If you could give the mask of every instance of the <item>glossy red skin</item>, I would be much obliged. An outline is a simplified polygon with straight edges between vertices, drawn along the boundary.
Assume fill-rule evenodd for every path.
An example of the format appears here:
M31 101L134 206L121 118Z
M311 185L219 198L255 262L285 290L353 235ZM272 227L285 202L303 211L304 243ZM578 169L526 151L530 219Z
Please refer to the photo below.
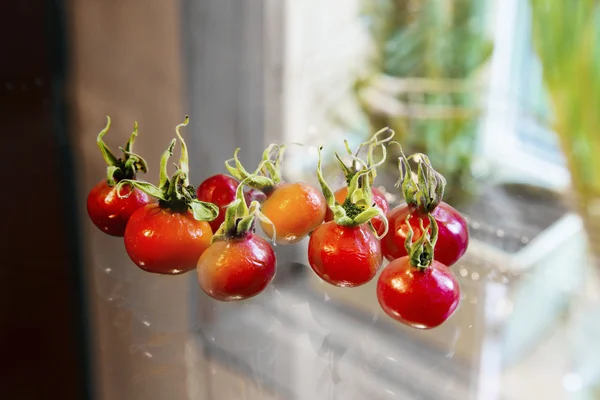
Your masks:
M142 269L149 272L163 274L174 275L184 273L195 268L199 258L210 245L212 240L212 233L209 223L202 221L197 221L189 210L178 212L161 207L157 204L152 204L139 209L131 217L125 231L124 239L125 247L132 261Z
M220 301L234 301L250 298L262 292L274 278L276 271L276 257L272 248L266 240L259 236L249 232L244 238L221 240L215 241L201 256L197 264L197 277L202 290L211 297Z
M237 188L239 183L236 179L228 175L223 174L219 174L210 177L203 181L197 188L197 196L199 200L216 204L219 208L219 214L215 220L209 222L212 229L213 233L217 231L224 220L226 207L235 200ZM244 193L247 204L249 204L254 200L262 202L266 197L263 193L252 188Z
M134 189L130 196L126 198L119 198L114 186L109 187L106 180L102 180L89 192L87 200L87 210L91 220L97 227L109 235L123 237L127 223L133 213L142 207L153 202L152 198L140 190ZM126 186L121 189L121 194L124 195L130 192L130 187Z
M372 194L375 205L379 207L385 215L389 210L389 204L385 196L381 191L376 188L372 188ZM334 194L335 198L338 203L342 204L346 199L348 192L348 186L338 189ZM376 217L371 220L373 225L377 232L383 233L383 217ZM333 219L333 212L327 207L325 222L332 221Z
M469 240L467 224L465 220L458 211L446 203L442 202L433 210L432 214L438 225L439 231L438 238L434 250L434 258L445 265L452 266L463 256L467 249ZM414 232L413 242L422 235L419 222L421 218L426 229L429 225L429 219L404 203L387 213L389 228L388 232L382 240L382 250L384 255L389 261L406 256L407 254L404 244L407 232L406 217L410 214L410 224Z
M400 322L418 329L429 329L439 326L449 318L457 308L460 298L460 290L459 285L452 271L445 265L435 260L427 269L420 270L410 265L409 256L394 260L387 265L379 276L377 284L377 297L380 305L387 315Z
M383 260L380 243L366 223L353 227L337 225L333 220L321 225L311 234L308 249L308 257L310 266L320 278L333 285L343 287L354 287L362 285L370 281L376 274Z
M316 228L321 225L325 216L327 207L325 199L320 190L305 183L299 182L297 183L281 183L271 192L267 194L267 198L262 205L261 211L275 225L276 242L282 244L290 244L300 241ZM271 225L261 221L261 226L267 237L271 237L273 232Z

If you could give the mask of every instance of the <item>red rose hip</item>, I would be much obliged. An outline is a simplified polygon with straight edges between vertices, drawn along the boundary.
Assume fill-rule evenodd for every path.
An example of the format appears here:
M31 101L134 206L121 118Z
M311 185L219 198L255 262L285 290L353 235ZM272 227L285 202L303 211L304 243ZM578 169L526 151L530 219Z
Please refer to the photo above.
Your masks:
M308 257L310 266L317 275L327 282L336 286L347 287L354 287L362 285L370 281L376 274L382 263L381 247L378 240L366 223L354 226L341 226L332 220L318 227L310 237L308 249Z
M384 269L378 278L377 287L377 297L380 305L386 314L395 320L415 328L428 329L439 326L451 316L459 304L460 294L459 284L451 270L441 263L434 260L427 268L414 268L410 262L410 258L406 256L390 262Z
M255 296L263 291L274 278L276 271L276 259L274 251L266 240L255 234L249 232L242 237L230 239L217 240L202 254L197 264L197 275L200 286L204 292L214 299L222 301L231 301L247 299Z
M166 208L162 208L157 204L152 204L140 209L133 214L126 228L124 240L126 250L132 261L142 269L148 272L171 275L175 275L187 272L195 268L198 260L203 253L211 244L212 232L208 222L196 220L190 210L176 211Z
M196 194L196 190L189 182L189 164L187 147L179 131L180 127L188 125L189 119L186 115L185 121L176 127L176 133L181 145L181 157L175 173L169 178L168 173L168 161L173 152L177 139L173 139L161 158L161 166L159 182L157 187L150 183L132 180L122 180L117 186L117 190L128 185L139 189L158 199L158 204L151 204L137 210L131 217L126 227L124 237L125 247L130 258L138 267L148 272L169 275L181 274L194 269L202 253L210 246L213 235L209 222L217 217L219 209L215 204L198 200Z
M467 223L459 212L445 202L441 202L430 212L438 225L439 232L437 241L435 245L435 259L447 266L452 266L464 255L468 247L469 237ZM390 261L407 255L405 244L406 236L409 230L405 219L409 216L409 222L414 232L413 242L421 237L420 222L423 222L425 229L430 225L427 215L420 212L415 208L404 204L393 209L387 214L389 230L382 240L382 248L384 256Z
M87 211L92 222L105 233L114 236L123 236L127 222L133 213L142 207L153 202L152 198L142 191L126 186L117 191L115 185L122 179L135 179L137 171L147 172L147 166L142 157L132 152L135 139L138 134L138 124L134 123L134 130L123 150L124 154L123 158L117 158L103 141L103 136L110 130L111 120L107 116L107 125L99 134L97 138L97 144L107 165L107 177L96 185L89 193L87 199Z
M217 231L224 220L226 207L236 199L236 192L239 182L233 177L223 174L218 174L205 179L198 187L197 192L197 196L199 200L212 203L219 207L219 216L209 223L214 233ZM244 193L245 199L248 205L254 200L262 202L266 198L263 193L254 189L250 189Z
M96 226L109 235L123 237L126 225L132 214L140 208L152 202L152 199L146 194L139 190L134 189L129 197L125 198L120 198L117 194L114 187L108 186L106 180L101 180L90 192L87 199L87 209L89 217ZM123 187L120 192L127 194L132 190L127 187Z

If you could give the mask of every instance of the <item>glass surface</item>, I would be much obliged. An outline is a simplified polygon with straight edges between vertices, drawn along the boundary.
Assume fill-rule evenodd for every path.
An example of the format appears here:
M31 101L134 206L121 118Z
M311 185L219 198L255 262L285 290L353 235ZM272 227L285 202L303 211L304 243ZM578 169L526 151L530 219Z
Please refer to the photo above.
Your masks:
M286 179L316 184L317 146L325 145L326 178L335 189L344 183L333 162L333 151L344 151L343 138L353 147L373 134L376 123L400 121L408 129L398 139L414 150L425 149L434 165L448 172L452 200L468 221L471 242L467 253L452 269L462 288L459 308L447 322L433 330L413 330L384 315L376 299L376 278L361 288L336 288L319 279L308 265L306 254L308 238L292 246L275 246L278 262L276 279L260 296L240 302L220 303L201 292L194 271L177 277L148 274L129 261L121 240L103 235L82 216L85 234L98 398L119 399L265 400L270 399L344 400L441 399L472 400L569 399L600 399L600 281L597 257L592 254L579 207L571 202L569 173L551 125L550 101L543 89L542 71L531 41L527 1L485 1L475 8L465 24L494 45L494 51L477 66L455 67L469 76L433 75L439 60L407 51L406 57L422 57L431 63L420 76L387 76L396 70L415 72L404 63L374 76L369 57L375 50L368 8L387 3L374 0L283 1L277 7L265 1L257 10L240 1L186 1L181 10L163 5L142 16L158 30L151 34L139 24L126 24L135 42L153 47L121 59L120 73L94 84L100 68L94 62L111 54L112 40L99 46L98 55L80 53L74 112L83 134L77 139L85 159L81 180L82 194L104 175L93 139L105 111L113 113L118 128L128 133L130 118L140 119L140 147L153 161L149 179L156 179L158 159L184 113L189 112L193 123L186 131L194 184L224 170L223 163L239 145L244 162L251 170L268 142L288 143L284 169ZM456 34L442 29L450 12L441 1L398 1L415 20L424 4L437 8L416 28L433 37ZM401 202L394 159L381 169L376 181L394 208ZM462 94L421 93L419 89L405 95L389 94L402 85L435 88L462 79L477 88ZM454 119L430 122L448 110L475 111L468 124L459 127ZM360 92L355 91L360 76L367 75L376 83ZM386 118L370 115L361 99L379 106ZM80 6L77 13L91 21L95 13ZM81 38L81 44L104 35L94 31ZM122 6L119 13L136 13L135 7ZM469 1L446 2L464 8ZM485 43L469 38L486 53Z

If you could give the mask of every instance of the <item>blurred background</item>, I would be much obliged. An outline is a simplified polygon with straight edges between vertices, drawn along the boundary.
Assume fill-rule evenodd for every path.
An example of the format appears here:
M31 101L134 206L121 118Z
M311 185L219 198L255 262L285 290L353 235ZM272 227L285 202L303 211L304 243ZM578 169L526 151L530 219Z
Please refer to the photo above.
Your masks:
M4 204L2 282L1 347L6 360L0 375L0 394L3 399L217 399L455 399L459 400L600 399L600 118L600 0L187 0L172 1L24 0L3 4L0 16L0 120L7 175ZM159 158L186 113L192 121L184 133L190 147L191 179L196 185L210 175L225 172L223 162L240 146L242 162L255 165L268 142L303 144L290 147L285 164L285 178L314 183L318 145L325 145L328 181L344 184L332 156L347 138L353 147L386 125L394 129L406 152L425 152L449 181L445 199L467 217L472 241L466 256L453 268L463 289L459 309L447 323L431 331L417 331L396 324L380 312L373 282L355 289L338 289L321 282L306 265L306 240L292 248L278 247L278 274L272 286L261 296L243 303L217 304L199 291L195 274L167 277L144 273L129 261L121 240L106 236L88 221L84 202L90 188L105 176L105 167L94 140L109 114L114 124L106 140L113 149L125 142L135 120L141 125L136 149L151 163L147 180L157 180ZM375 181L393 206L399 204L397 154L392 154Z

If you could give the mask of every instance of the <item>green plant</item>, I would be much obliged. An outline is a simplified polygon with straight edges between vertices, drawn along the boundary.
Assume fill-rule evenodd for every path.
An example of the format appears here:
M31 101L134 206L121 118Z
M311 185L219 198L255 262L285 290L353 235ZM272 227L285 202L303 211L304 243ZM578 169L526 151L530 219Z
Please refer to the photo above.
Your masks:
M397 132L398 138L410 152L424 152L434 160L436 168L448 179L450 189L444 197L452 202L460 202L469 191L472 183L471 165L476 144L476 133L480 111L477 82L478 72L491 55L493 44L486 38L483 14L485 2L473 0L372 0L365 2L364 14L375 48L371 74L358 78L355 84L356 94L374 132L382 126L389 126Z
M600 268L600 65L600 1L594 0L561 1L543 0L531 0L532 18L532 33L536 51L542 63L544 83L552 105L553 127L558 136L571 174L572 184L578 198L575 203L578 207L587 231L591 248L597 258L596 266ZM588 384L580 394L580 398L600 398L600 377L596 374L591 376L587 375ZM585 366L589 372L591 357L588 361L583 357L575 360L575 366L580 367ZM590 329L578 325L575 329Z
M542 61L544 83L551 99L553 116L553 126L560 139L561 145L567 159L574 187L585 202L595 198L600 199L600 124L600 2L596 0L581 0L570 2L547 0L531 0L532 12L532 33L536 51Z

